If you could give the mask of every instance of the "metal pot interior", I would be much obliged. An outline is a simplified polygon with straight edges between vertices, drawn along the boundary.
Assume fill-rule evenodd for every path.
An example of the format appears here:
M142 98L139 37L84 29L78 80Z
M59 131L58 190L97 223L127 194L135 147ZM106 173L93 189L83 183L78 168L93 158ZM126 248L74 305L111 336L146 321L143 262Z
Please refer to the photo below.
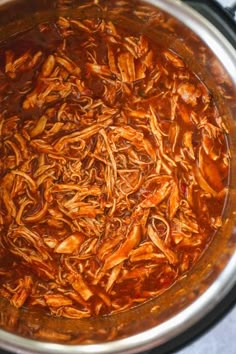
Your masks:
M236 79L235 52L217 31L198 15L178 2L160 0L145 2L147 18L154 15L160 20L153 23L138 21L129 1L103 1L107 6L107 11L102 11L96 1L88 2L88 6L80 7L81 1L73 1L20 0L16 1L4 1L0 8L0 41L5 40L10 36L33 26L37 23L49 20L59 16L89 17L94 16L109 17L121 22L126 26L136 26L145 31L154 41L167 42L169 47L180 54L211 90L217 102L222 116L229 129L229 147L232 155L230 177L230 190L224 214L224 223L207 250L193 269L180 279L167 291L158 297L140 306L117 315L91 319L75 320L51 317L40 312L24 309L15 309L3 299L0 300L0 346L11 349L20 349L26 352L36 352L59 353L64 352L79 353L107 353L134 352L138 349L146 349L165 342L186 329L209 311L230 289L236 281L235 271L236 249L235 211L236 191L236 130L235 126L236 108L235 101ZM120 11L122 6L130 11ZM158 6L164 10L157 9L154 5ZM217 56L218 48L222 51ZM180 22L175 16L180 17ZM168 29L167 23L171 25Z

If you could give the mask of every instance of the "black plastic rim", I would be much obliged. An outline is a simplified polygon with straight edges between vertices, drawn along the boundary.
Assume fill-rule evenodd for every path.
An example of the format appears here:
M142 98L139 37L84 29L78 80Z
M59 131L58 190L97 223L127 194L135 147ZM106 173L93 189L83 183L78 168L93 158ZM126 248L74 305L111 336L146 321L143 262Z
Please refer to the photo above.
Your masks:
M236 10L234 7L230 8L225 8L219 3L215 0L182 0L182 1L196 10L212 23L225 37L233 46L236 50L236 23L234 18L234 14Z
M141 353L139 354L174 354L176 350L179 350L187 345L189 345L206 331L212 327L226 316L229 311L236 305L236 287L235 285L228 295L220 302L218 306L214 309L204 318L191 328L177 337L165 344L157 348ZM202 15L214 25L224 36L236 50L236 22L234 19L234 13L236 9L225 8L215 0L181 0L185 3L190 6ZM0 354L8 354L10 353L0 348Z

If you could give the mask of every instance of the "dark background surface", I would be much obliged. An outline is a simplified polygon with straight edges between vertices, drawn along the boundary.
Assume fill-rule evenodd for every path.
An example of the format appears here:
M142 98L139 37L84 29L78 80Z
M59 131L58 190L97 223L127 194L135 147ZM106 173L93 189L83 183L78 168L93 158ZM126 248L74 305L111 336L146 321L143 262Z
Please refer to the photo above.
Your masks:
M141 354L236 354L236 284L231 291L218 306L193 327L188 330L188 331L177 337L167 344L161 347L140 353ZM0 354L8 354L10 353L0 348ZM70 354L69 352L64 354Z
M188 331L177 337L164 346L141 353L144 354L236 354L236 284L235 286L225 299L212 311L193 327L188 330ZM184 0L200 12L204 12L205 10L206 17L216 23L222 32L226 31L225 34L233 45L236 43L236 25L231 20L228 14L223 14L214 0ZM224 6L230 6L235 2L232 0L217 0ZM0 354L8 354L10 353L0 348ZM224 21L225 19L229 26L225 25ZM208 9L206 15L206 7Z

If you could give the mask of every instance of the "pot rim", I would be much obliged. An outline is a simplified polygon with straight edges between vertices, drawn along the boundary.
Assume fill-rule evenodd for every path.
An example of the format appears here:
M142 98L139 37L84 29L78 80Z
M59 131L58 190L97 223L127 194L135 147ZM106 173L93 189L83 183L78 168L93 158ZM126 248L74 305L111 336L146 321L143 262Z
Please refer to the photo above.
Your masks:
M144 351L161 345L172 339L190 328L206 315L226 296L236 283L236 275L235 271L236 257L235 252L226 267L217 279L200 297L180 313L163 323L141 333L126 338L105 343L84 345L67 345L44 342L37 341L25 338L0 330L0 340L1 344L5 349L12 350L16 349L15 343L17 343L17 353L21 354L26 353L34 354L38 353L57 354L65 353L76 354L95 354L93 353L107 354L111 353L116 354L131 354L137 351Z
M107 353L119 354L123 353L130 354L150 349L163 344L189 329L212 310L230 291L236 283L236 274L235 270L236 258L236 250L233 255L223 270L211 286L196 300L185 309L170 319L150 329L129 337L104 343L94 344L74 345L58 344L47 342L43 342L25 338L0 329L0 344L3 348L13 351L17 350L17 353L30 353L34 354L38 353L57 354L65 353L76 354L109 354ZM223 65L236 87L236 51L220 31L201 15L179 0L145 0L146 2L159 8L165 11L182 22L200 37L212 51ZM12 0L3 0L1 5L11 1ZM236 233L236 228L232 231Z

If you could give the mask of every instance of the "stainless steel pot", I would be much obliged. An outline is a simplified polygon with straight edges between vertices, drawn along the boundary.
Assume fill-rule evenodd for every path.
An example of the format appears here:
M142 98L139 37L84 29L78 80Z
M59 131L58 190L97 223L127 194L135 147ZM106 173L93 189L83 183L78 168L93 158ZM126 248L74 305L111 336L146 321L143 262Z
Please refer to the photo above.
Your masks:
M69 353L73 354L104 353L133 353L159 346L169 341L192 326L209 313L226 295L236 283L236 130L235 122L236 116L236 51L220 32L204 18L178 0L150 0L145 2L154 16L155 11L160 18L160 22L150 25L148 8L146 8L147 14L147 21L139 24L149 32L152 38L164 41L168 40L169 46L184 57L213 92L223 118L229 129L229 143L232 157L230 179L230 190L224 217L224 223L208 249L194 268L170 289L162 295L132 310L117 315L89 320L73 320L48 317L39 312L13 309L4 299L0 299L0 347L20 353ZM91 6L85 8L81 11L77 8L83 1L69 0L65 1L1 0L0 5L0 41L16 32L21 31L43 20L47 20L59 15L102 16L97 1L90 2ZM129 1L116 1L112 2L106 1L108 15L116 18L121 15L123 20L127 12L119 13L120 6L129 6ZM170 21L174 31L169 31L165 24L166 19ZM132 22L130 12L127 21Z

